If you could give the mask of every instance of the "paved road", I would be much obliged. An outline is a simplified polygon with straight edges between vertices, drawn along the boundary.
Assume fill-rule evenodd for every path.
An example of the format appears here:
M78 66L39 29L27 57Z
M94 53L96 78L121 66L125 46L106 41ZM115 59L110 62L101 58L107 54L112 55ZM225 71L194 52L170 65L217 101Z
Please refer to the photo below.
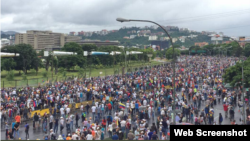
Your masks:
M39 129L33 130L33 122L31 121L27 121L28 125L29 123L30 128L29 132L30 136L29 139L34 140L40 138L38 139L42 139L45 135L46 134L42 131L41 124ZM24 130L26 128L24 127L25 123L22 123L20 127L20 129L19 133L21 138L24 139L26 138ZM6 139L5 136L5 131L3 130L1 130L1 140ZM67 131L66 130L66 126L65 124L62 134L66 135ZM60 127L58 127L58 132L56 136L57 138L60 133ZM92 113L90 113L86 116L88 117L92 117ZM81 122L81 118L78 122L78 125L82 125ZM75 119L74 122L73 131L75 131ZM78 109L76 112L79 112L78 114L80 115L80 112ZM108 138L108 134L107 133L105 137ZM47 127L49 128L49 123ZM48 131L47 133L49 133ZM82 126L81 127L82 129Z
M214 105L214 122L215 120L218 125L219 121L218 123L219 118L219 113L221 113L223 117L223 120L222 125L232 124L231 123L230 121L227 117L227 120L224 116L224 112L222 100L221 99L221 103L219 105L217 100L217 105ZM238 106L237 106L234 111L235 111L235 115L234 119L236 120L236 123L240 124L239 119L241 118L241 114L237 111L239 110ZM203 103L201 105L201 109L204 109L206 105ZM180 95L182 94L180 92L176 92ZM190 103L189 101L188 104Z
M36 138L42 139L46 133L42 132L42 128L35 130L33 130L33 126L31 125L33 125L32 121L28 121L28 123L30 126L30 139L38 139ZM215 115L214 113L215 121L218 123L219 112L220 114L221 112L224 118L224 114L222 103L221 104L216 104L218 105L214 106ZM23 140L25 138L24 125L24 123L22 123L20 129L19 134L20 132L20 136ZM236 108L235 111L235 117L236 123L240 123L239 122L240 116L241 118L239 111L238 113L238 108ZM1 138L2 140L5 139L5 131L1 130ZM223 118L225 119L224 120L222 124L230 124L230 121L231 120ZM202 110L203 108L204 110L205 106L203 103L201 106ZM66 128L64 128L63 133L64 134L66 134ZM90 117L91 116L92 118L92 114L90 112L90 114L86 116ZM152 121L153 120L150 120L149 125L151 125ZM105 138L108 138L108 134L107 135L106 133ZM79 125L81 125L80 123L81 119L80 118ZM58 131L57 138L59 134L59 132ZM111 114L114 115L114 114L115 113ZM79 112L78 110L77 112ZM75 128L74 129L75 131Z

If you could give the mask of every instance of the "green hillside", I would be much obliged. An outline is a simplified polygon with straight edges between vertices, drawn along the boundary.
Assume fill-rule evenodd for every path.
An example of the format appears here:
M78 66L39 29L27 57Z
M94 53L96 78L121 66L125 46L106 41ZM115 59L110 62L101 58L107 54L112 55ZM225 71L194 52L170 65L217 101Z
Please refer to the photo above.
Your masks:
M111 41L118 40L120 43L120 45L127 46L139 46L148 45L152 42L148 40L149 38L150 37L138 36L137 36L133 39L124 39L125 36L130 37L130 35L137 35L137 33L129 33L127 32L135 30L136 32L142 30L150 30L152 35L152 33L155 33L162 32L164 31L160 28L154 29L141 29L137 27L132 27L128 29L119 29L118 32L113 32L106 35L100 35L93 33L94 34L90 37L82 36L82 39L98 40L105 41L107 40ZM181 36L188 36L192 34L194 35L198 35L197 37L191 38L186 38L184 43L180 42L182 41L177 40L174 44L187 47L193 46L195 43L196 42L209 42L207 43L211 44L211 37L210 37L207 35L203 35L199 32L192 33L175 31L169 31L171 37L173 38L177 38ZM160 37L166 37L166 35L162 35L164 36L158 36L158 39L160 39ZM146 35L151 35L149 34L148 34Z

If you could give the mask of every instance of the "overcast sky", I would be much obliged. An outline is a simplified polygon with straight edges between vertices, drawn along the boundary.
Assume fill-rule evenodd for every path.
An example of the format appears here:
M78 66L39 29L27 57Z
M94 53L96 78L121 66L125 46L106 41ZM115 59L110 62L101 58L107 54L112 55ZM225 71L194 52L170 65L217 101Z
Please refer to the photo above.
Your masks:
M1 0L1 30L6 32L10 30L20 32L26 32L26 30L51 30L55 32L60 32L67 33L71 31L96 31L104 29L110 30L114 29L118 29L124 26L150 26L151 24L135 22L125 23L120 23L116 21L116 17L120 17L132 19L142 19L155 21L162 25L170 25L189 28L190 29L198 31L222 31L224 34L232 36L250 36L250 0Z

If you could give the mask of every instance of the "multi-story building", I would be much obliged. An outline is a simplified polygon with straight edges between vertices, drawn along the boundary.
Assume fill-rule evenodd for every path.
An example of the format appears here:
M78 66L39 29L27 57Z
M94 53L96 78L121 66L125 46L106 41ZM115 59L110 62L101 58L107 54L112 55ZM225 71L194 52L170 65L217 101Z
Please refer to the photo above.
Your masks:
M195 45L196 46L202 47L206 45L208 45L208 43L206 42L196 42Z
M138 33L145 34L151 34L151 31L149 30L140 30L140 32Z
M111 30L111 32L118 32L118 30Z
M82 31L80 32L78 32L78 36L83 36L84 34L84 32Z
M169 37L160 37L161 42L162 41L169 40Z
M107 35L108 33L109 32L105 29L101 31L100 30L100 35Z
M169 41L165 41L153 40L155 41L151 41L151 46L156 45L154 46L159 46L161 50L162 49L166 49L169 48Z
M1 47L7 46L10 45L10 40L6 38L2 38L1 41Z
M172 38L172 42L174 43L179 39L176 38Z
M83 40L76 42L81 45L86 44L93 44L97 46L97 47L106 46L112 45L113 46L118 46L119 42L117 41L106 41L92 40Z
M194 38L198 36L199 35L194 35L192 34L187 37Z
M153 25L149 27L152 29L157 29L159 27L155 25Z
M232 42L233 41L223 41L222 44L228 44Z
M30 30L25 33L17 33L15 36L15 44L19 44L23 43L30 44L34 49L39 50L44 49L49 46L53 46L60 47L64 46L66 43L71 42L76 42L82 39L80 38L82 37L74 36L68 36L62 33L54 33L51 31L42 31L34 30Z
M130 39L134 39L137 35L130 35Z
M123 39L131 39L127 36L124 36Z
M190 30L187 28L181 28L180 27L179 32L188 32Z
M154 35L155 36L149 36L149 40L157 40L158 37Z
M90 37L91 35L92 37L93 32L84 32L84 36Z
M162 36L166 33L161 32L157 32L158 37L159 36Z
M176 26L168 26L167 25L166 30L171 31L179 31L179 28Z
M179 39L183 44L185 42L186 36L183 36L179 37Z
M69 35L74 36L76 35L76 32L73 32L73 31L69 33Z

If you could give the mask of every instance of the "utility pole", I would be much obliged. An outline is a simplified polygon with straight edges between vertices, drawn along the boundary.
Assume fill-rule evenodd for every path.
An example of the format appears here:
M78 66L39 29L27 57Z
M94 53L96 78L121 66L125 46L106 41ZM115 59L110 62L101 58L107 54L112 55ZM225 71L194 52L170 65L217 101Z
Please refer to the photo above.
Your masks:
M116 20L120 22L128 22L132 21L139 22L147 22L152 23L157 25L166 33L170 40L170 42L173 48L173 55L174 53L173 57L174 55L173 62L173 77L172 77L174 82L173 85L173 106L172 104L173 108L173 120L174 118L173 122L174 126L176 124L175 117L176 113L175 104L175 92L176 94L175 89L175 74L176 76L175 71L175 48L173 44L171 36L169 34L166 29L159 24L155 22L147 20L141 20L131 19L117 18Z

